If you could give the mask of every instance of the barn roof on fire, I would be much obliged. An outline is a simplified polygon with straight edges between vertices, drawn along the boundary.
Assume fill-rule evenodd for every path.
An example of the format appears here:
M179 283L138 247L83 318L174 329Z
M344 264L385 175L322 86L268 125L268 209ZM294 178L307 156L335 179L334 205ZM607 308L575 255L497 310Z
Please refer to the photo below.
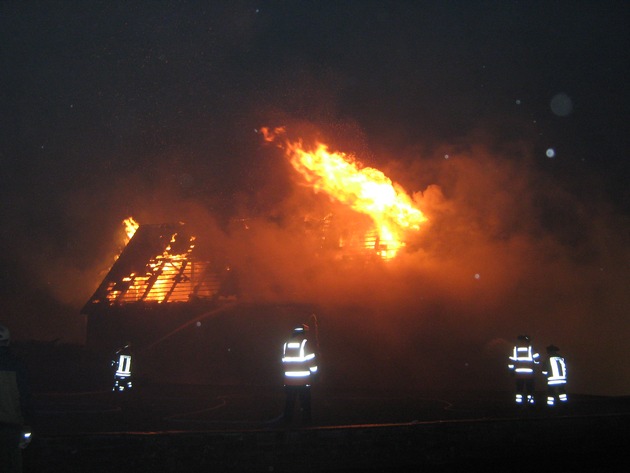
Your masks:
M82 313L89 313L99 307L117 306L135 303L155 303L159 304L185 302L193 300L204 300L213 301L222 296L229 295L228 282L232 277L229 266L207 258L200 258L196 249L198 243L196 237L190 234L184 224L176 224L140 225L119 257L92 296L83 308Z

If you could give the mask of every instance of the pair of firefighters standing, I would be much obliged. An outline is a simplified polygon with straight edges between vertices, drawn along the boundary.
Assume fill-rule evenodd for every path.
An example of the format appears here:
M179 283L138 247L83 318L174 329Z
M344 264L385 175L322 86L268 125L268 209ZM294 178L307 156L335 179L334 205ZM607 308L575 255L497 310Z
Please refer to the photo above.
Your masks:
M508 367L515 379L516 387L515 400L516 404L524 407L535 405L535 379L537 374L536 367L541 363L540 356L532 347L529 336L525 335L520 335L509 359ZM547 356L543 363L541 372L547 381L547 405L552 407L558 404L565 404L568 399L566 391L567 373L565 358L560 355L558 346L550 345L547 349Z

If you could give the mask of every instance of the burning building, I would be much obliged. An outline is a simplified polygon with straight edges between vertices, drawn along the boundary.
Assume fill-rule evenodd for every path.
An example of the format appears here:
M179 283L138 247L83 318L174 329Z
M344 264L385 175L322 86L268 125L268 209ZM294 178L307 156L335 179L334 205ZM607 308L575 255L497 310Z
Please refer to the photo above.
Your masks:
M144 364L148 376L165 375L200 380L200 372L211 373L212 380L233 378L246 365L252 370L247 376L259 375L275 356L275 348L294 324L303 322L321 309L302 293L297 299L259 300L251 295L243 298L240 290L242 271L256 271L242 261L240 265L229 259L235 256L207 235L195 235L185 223L138 225L130 218L127 222L129 242L82 310L87 317L87 344L93 350L107 354L129 342L146 356ZM327 147L320 144L310 151L298 143L287 142L280 145L304 186L329 197L326 206L302 218L301 234L305 242L301 249L316 258L320 255L327 261L390 260L405 246L405 232L418 230L427 219L404 192L377 169L362 167L353 157L328 151ZM239 229L230 229L232 238L236 232L247 233L254 224L246 220L232 220ZM265 346L244 345L245 334L266 339ZM252 247L254 237L238 237L240 245ZM180 368L182 363L196 367L185 376ZM265 130L264 135L271 142L279 137Z
M244 304L239 301L238 282L234 271L218 249L212 247L208 240L191 235L189 228L184 223L136 225L130 218L126 222L129 241L97 289L81 311L87 318L87 345L90 350L104 357L110 356L119 346L130 344L133 348L137 375L143 380L191 383L231 382L240 377L252 377L252 371L241 369L243 353L242 342L252 330L257 333L276 332L278 317L289 327L296 322L287 322L287 317L303 317L312 309ZM266 360L270 357L249 346L248 360ZM266 321L253 328L252 321L256 318ZM283 336L282 331L274 336Z

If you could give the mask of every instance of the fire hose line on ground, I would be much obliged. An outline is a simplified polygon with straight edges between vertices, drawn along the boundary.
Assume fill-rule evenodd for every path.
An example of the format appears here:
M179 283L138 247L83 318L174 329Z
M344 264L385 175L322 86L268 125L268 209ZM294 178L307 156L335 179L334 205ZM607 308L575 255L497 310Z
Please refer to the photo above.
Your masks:
M60 392L38 393L37 392L36 397L75 397L89 395L98 395L107 394L111 391L85 391L81 392Z
M267 425L277 423L283 418L283 414L271 419L258 422L256 422L249 420L244 421L240 420L231 421L229 420L214 420L192 419L188 416L194 416L200 414L217 410L226 407L228 404L227 400L229 396L221 396L216 399L220 401L217 405L194 411L170 415L163 418L165 421L185 423L206 424L238 425L245 425L260 424Z
M85 408L81 409L53 409L37 408L36 411L41 414L60 414L64 415L69 414L101 414L106 413L121 412L121 407L113 406L107 406L97 407L99 406L88 409Z
M425 401L437 403L443 405L443 410L454 410L454 404L449 401L443 399L429 398L417 398L418 401ZM374 401L376 397L368 396L343 396L341 397L335 397L334 399L338 400L342 400L349 401L347 400L358 401ZM385 400L389 402L399 400L404 400L408 398L404 396L397 396L395 397L379 397L378 400Z
M273 425L279 423L283 418L282 414L277 417L270 419L257 422L249 420L212 420L190 419L177 418L172 416L164 419L173 422L177 422L194 424L215 425L227 425L244 426L265 425Z
M70 409L69 406L51 408L41 404L34 407L37 412L44 414L96 414L118 412L122 411L120 406L112 406L109 404L100 402L81 403L78 408L74 403ZM110 393L107 391L89 391L84 392L75 392L63 393L59 392L47 393L38 393L36 397L41 401L45 403L45 399L56 398L56 399L63 398L67 399L71 398L75 399L83 396L106 395Z
M216 410L227 406L227 401L226 396L221 396L216 399L220 402L218 404L211 407L189 412L176 414L169 416L164 417L164 420L175 421L179 421L188 422L194 420L185 419L186 416L191 416L199 414Z

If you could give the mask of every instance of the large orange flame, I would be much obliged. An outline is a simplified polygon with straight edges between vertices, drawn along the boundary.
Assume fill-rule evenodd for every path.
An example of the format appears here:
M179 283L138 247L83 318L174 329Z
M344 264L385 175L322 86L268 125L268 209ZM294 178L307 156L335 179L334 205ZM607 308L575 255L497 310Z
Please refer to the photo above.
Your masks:
M374 223L377 237L374 241L374 248L380 256L386 259L393 258L404 244L404 233L411 230L417 231L427 219L401 187L392 181L380 171L374 168L362 166L354 156L339 152L331 152L325 144L317 143L314 149L306 149L301 140L296 142L286 141L280 145L285 151L292 165L317 192L324 192L336 200L361 213L368 215ZM264 127L261 131L266 141L273 141L285 131L281 128L270 130Z

